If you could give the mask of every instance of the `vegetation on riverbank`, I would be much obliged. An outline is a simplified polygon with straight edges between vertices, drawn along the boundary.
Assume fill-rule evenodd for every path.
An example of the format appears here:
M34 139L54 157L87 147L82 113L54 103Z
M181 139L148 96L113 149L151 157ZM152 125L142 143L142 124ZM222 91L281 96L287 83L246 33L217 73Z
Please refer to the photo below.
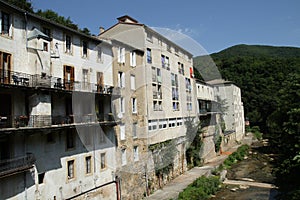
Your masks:
M208 177L202 176L197 179L179 194L178 200L188 200L186 199L193 200L204 200L209 198L217 192L220 188L221 184L220 179L218 176L214 176Z

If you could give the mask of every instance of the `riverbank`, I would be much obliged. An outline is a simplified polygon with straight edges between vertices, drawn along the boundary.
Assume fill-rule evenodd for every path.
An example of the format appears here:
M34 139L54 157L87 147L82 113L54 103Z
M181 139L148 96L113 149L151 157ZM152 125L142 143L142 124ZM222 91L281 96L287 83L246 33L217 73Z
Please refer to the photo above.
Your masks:
M178 195L182 191L190 184L195 180L200 177L204 175L210 175L214 169L215 170L220 164L222 164L229 154L236 151L238 147L242 145L242 144L246 144L251 145L252 141L252 135L247 135L249 136L245 136L245 137L241 143L234 146L228 149L222 154L210 160L201 167L195 167L181 175L177 177L168 184L162 189L156 191L152 194L149 196L144 198L144 199L151 200L164 200L177 199Z
M257 141L251 145L251 149L247 158L231 166L231 168L227 170L227 174L226 178L230 180L238 181L242 184L234 185L226 185L212 198L210 200L220 199L237 200L251 199L256 200L273 200L277 194L277 190L273 186L275 179L274 175L272 174L273 166L274 155L268 153L268 145L266 141ZM258 184L247 184L247 182L252 182ZM271 187L263 187L267 185ZM243 181L245 182L243 185ZM262 183L261 185L258 183Z

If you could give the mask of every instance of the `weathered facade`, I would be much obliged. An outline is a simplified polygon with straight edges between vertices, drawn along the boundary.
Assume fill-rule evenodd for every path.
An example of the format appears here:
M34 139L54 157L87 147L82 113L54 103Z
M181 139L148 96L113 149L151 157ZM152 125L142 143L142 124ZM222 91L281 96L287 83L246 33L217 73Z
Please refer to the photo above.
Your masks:
M161 187L169 180L182 173L186 170L185 151L186 136L187 132L185 125L187 119L196 119L196 108L194 87L192 55L163 36L143 24L138 23L136 20L128 16L118 17L118 23L107 30L100 34L100 38L107 38L112 39L124 44L125 59L117 57L115 61L119 81L122 80L122 73L125 72L125 85L123 89L121 87L121 97L115 111L117 116L121 118L123 124L120 124L120 144L124 146L122 152L127 152L127 145L129 152L136 152L129 149L135 145L139 144L139 156L142 158L140 162L134 162L134 157L127 156L127 164L122 164L120 169L121 173L134 173L138 178L143 177L143 181L133 181L130 175L121 176L122 184L122 191L129 191L122 193L123 199L140 199L141 195L139 191L144 191L145 195L151 190ZM132 52L136 52L136 66L130 66ZM135 76L135 89L132 89L132 75ZM133 133L129 131L134 127ZM124 50L117 49L120 53ZM129 136L134 133L135 137ZM125 129L125 134L121 132ZM173 153L167 154L168 151ZM125 106L124 111L122 106Z
M87 35L9 5L0 0L0 128L0 199L140 199L161 187L173 178L187 170L186 154L188 136L193 135L187 124L196 126L201 120L205 132L203 138L205 143L202 158L206 160L215 156L214 144L215 136L221 134L220 113L217 109L217 95L227 99L229 109L225 119L227 131L234 131L235 140L240 140L243 136L243 107L240 98L240 90L234 84L211 84L194 81L192 54L147 26L128 16L118 17L118 23L96 37Z
M112 68L113 54L111 44L54 23L11 6L1 1L0 6L1 19L0 40L0 104L0 146L1 150L0 165L0 189L1 199L83 199L94 196L98 198L115 199L118 193L114 176L116 168L115 143L114 127L116 123L113 118L111 105L113 82Z
M225 136L225 143L226 143L230 141L239 141L244 137L245 133L245 127L244 112L243 103L241 100L241 89L232 82L223 80L212 80L208 82L213 85L215 91L215 95L219 97L219 99L224 100L224 107L226 107L225 114L224 112L225 130L224 134Z

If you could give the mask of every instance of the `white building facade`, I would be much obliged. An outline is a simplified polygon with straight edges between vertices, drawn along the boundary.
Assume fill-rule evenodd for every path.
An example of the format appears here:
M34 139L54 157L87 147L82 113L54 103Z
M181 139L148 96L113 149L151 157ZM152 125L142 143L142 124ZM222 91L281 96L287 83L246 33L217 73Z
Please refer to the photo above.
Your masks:
M112 117L111 101L113 84L112 65L113 57L111 44L68 28L11 6L1 1L0 5L1 21L0 36L0 99L1 104L0 113L0 144L1 148L0 169L0 189L1 199L67 199L71 198L80 199L96 196L106 199L116 199L118 193L114 174L116 169L115 142L114 128L116 123Z

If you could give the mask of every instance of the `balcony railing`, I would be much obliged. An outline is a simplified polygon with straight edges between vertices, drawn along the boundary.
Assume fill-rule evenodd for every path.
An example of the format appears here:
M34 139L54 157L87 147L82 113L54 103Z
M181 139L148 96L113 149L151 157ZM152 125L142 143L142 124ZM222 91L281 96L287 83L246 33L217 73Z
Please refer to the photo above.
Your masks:
M33 154L29 153L27 153L27 155L22 157L14 158L10 159L0 160L0 177L9 175L10 174L18 172L21 172L28 169L32 167L36 160Z
M112 114L110 113L102 113L95 115L91 114L79 115L70 115L66 116L62 115L33 115L27 116L27 115L5 116L0 116L0 129L3 128L10 128L31 127L50 127L54 125L65 125L80 124L97 123L101 123L114 122L114 118Z
M49 76L45 74L39 75L37 74L33 75L20 72L13 71L7 70L0 70L0 84L9 85L13 85L22 87L45 88L50 88L60 90L73 91L90 92L104 94L112 94L113 90L113 86L85 82L65 80L61 78L57 77Z

